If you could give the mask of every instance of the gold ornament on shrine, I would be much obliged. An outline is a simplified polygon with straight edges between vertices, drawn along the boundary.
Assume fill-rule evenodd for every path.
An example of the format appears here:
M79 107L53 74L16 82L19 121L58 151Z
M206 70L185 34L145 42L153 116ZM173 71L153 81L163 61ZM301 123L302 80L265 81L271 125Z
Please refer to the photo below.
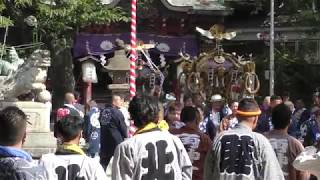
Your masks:
M196 58L190 58L190 56L186 54L181 54L182 59L183 59L178 67L181 68L180 73L178 76L178 81L182 93L198 93L205 94L208 98L215 94L220 94L229 99L234 100L238 100L244 97L253 97L258 91L260 87L260 83L258 77L255 72L255 64L252 60L251 56L247 59L242 56L237 56L236 53L225 53L220 42L223 40L230 40L236 37L236 32L226 32L224 26L220 25L214 25L209 30L205 30L198 27L196 29L200 34L209 39L214 40L215 44L215 49L202 53Z

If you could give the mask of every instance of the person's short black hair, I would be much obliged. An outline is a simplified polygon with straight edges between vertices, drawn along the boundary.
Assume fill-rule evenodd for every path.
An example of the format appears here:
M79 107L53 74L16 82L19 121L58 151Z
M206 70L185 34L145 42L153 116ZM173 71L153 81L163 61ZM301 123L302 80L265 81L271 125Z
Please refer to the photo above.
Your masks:
M159 101L157 97L145 95L140 95L142 96L137 95L130 101L128 110L132 119L134 120L134 124L139 128L140 128L144 125L151 122L155 122L158 120L159 110L160 112L159 105Z
M256 101L252 98L246 98L242 99L239 103L238 107L238 111L247 112L253 112L258 111L260 110L259 106ZM244 116L240 114L237 115L239 121L245 120L250 117L253 117L251 116Z
M276 129L278 130L286 128L290 123L290 121L292 113L289 107L283 103L278 105L272 110L272 123L274 127L274 129Z
M9 106L11 107L7 107L1 111L0 112L0 145L7 146L12 146L22 141L26 132L27 118L26 114L20 109L17 107Z
M259 106L256 101L252 98L246 98L242 99L239 103L238 110L240 111L249 112L256 111L260 110Z
M273 95L272 97L271 95L270 101L281 100L283 99L279 96L275 95Z
M79 100L80 98L80 93L78 91L74 91L73 94L76 100Z
M180 117L181 121L185 123L195 121L197 117L197 113L199 113L197 109L197 108L189 106L185 107L184 107L181 112Z
M63 140L67 142L75 139L83 129L84 127L84 119L79 116L75 115L71 115L69 114L64 117L56 122L55 127L58 134L59 135L63 138Z

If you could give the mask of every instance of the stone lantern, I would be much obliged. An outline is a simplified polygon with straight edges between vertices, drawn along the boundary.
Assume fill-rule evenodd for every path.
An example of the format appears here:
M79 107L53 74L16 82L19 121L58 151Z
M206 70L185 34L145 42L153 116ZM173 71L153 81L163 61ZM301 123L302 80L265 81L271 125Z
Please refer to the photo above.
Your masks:
M121 49L123 50L116 50L114 53L114 57L110 59L108 65L104 67L109 74L109 76L113 79L112 84L109 84L108 87L112 92L112 94L117 94L121 95L127 99L128 99L129 95L129 87L130 89L129 83L129 79L130 63L128 58L127 58L125 50Z

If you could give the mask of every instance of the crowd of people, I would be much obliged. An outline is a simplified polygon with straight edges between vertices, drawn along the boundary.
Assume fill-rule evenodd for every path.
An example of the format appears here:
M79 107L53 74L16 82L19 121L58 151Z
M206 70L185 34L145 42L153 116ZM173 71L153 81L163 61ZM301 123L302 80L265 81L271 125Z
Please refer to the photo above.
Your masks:
M82 179L107 179L106 169L112 165L112 180L159 180L163 179L170 180L216 180L220 179L229 180L241 179L246 180L262 179L267 180L312 180L320 178L320 95L317 91L313 97L314 102L311 108L306 108L303 101L299 99L294 103L290 101L289 95L266 97L260 106L254 99L250 98L228 102L218 93L207 100L200 94L186 95L181 102L171 99L164 103L160 102L157 96L137 95L130 102L127 109L122 97L118 95L113 95L111 103L103 107L99 107L95 101L91 100L85 107L78 103L74 93L65 93L65 104L57 110L54 130L57 141L56 153L45 154L38 160L33 160L31 156L22 149L26 136L27 116L18 107L8 107L0 111L0 179L47 179L51 180Z

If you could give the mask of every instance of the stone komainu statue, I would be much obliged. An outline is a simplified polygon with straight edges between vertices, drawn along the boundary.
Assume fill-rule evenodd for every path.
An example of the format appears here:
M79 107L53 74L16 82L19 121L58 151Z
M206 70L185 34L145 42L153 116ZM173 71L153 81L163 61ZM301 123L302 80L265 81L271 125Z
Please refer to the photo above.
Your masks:
M22 66L18 67L16 71L12 71L9 75L1 77L0 82L0 99L13 100L19 95L28 93L31 91L35 92L36 96L46 89L45 83L47 78L47 71L51 61L50 56L50 52L46 50L35 50Z

